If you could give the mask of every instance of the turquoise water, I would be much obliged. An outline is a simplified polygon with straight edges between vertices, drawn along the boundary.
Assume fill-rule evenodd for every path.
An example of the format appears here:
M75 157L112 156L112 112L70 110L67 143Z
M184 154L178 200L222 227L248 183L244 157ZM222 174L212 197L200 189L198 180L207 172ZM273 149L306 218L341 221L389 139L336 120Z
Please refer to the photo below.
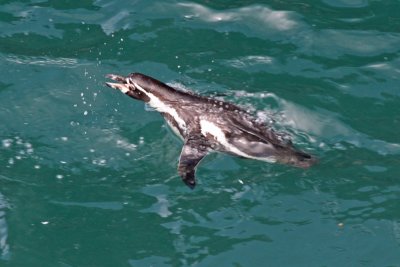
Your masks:
M185 1L59 0L3 1L0 7L0 266L400 266L400 1L334 0L308 1ZM320 164L307 170L214 154L207 157L198 168L198 186L192 192L181 182L176 170L181 143L166 126L161 116L144 105L104 86L106 73L127 74L134 71L143 72L175 86L209 96L216 95L250 109L259 117L274 123L274 127L287 133L297 146L317 156Z

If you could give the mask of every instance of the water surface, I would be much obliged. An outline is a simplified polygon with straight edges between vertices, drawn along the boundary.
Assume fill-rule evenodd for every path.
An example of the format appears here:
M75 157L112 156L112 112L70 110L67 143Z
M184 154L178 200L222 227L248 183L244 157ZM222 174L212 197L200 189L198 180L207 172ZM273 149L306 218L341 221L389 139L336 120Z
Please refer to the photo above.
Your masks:
M10 1L0 2L0 266L400 266L400 87L400 1L337 0L305 1L134 1L58 1L46 0ZM104 86L106 73L127 74L134 71L143 72L175 86L209 96L219 95L250 110L288 135L298 147L319 157L319 165L307 170L241 159L219 154L209 155L198 168L198 187L191 192L181 181L175 170L182 143L166 127L161 115Z

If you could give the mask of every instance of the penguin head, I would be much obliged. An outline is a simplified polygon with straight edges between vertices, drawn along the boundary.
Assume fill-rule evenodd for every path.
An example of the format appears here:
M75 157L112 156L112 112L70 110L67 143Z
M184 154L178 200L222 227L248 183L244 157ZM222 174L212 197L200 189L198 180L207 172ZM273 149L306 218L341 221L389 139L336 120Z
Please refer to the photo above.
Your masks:
M138 84L136 80L134 75L132 74L127 77L124 77L119 75L111 74L107 74L106 77L112 80L117 82L118 83L110 82L106 82L107 86L120 91L129 96L136 99L141 100L145 102L149 102L149 98L146 94L146 90ZM136 87L140 87L141 90L140 90Z

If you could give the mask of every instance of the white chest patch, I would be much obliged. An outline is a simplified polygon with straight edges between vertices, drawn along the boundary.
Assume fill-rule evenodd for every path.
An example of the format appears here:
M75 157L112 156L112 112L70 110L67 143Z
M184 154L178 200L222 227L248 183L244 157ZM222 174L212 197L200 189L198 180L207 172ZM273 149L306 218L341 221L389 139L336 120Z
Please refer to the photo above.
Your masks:
M182 119L174 108L166 104L153 94L147 91L136 83L134 83L135 87L136 88L149 97L150 101L149 100L149 105L153 108L159 112L168 114L176 121L180 128L184 130L185 133L186 131L186 124L183 119Z
M169 122L170 121L166 119L166 121L170 128L176 136L177 136L183 141L184 139L179 130L176 126Z
M201 130L202 135L205 136L208 134L214 137L226 150L231 152L232 153L242 157L254 159L261 160L269 162L273 162L277 161L274 158L270 157L261 158L250 155L242 151L234 145L230 144L225 134L222 129L212 122L205 120L200 120L200 124Z

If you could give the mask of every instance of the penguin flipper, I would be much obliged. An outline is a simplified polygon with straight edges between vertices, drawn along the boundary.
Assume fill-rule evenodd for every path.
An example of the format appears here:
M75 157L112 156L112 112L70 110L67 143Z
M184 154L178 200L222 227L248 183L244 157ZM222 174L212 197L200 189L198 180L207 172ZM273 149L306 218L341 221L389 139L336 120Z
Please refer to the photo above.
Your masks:
M182 179L182 180L189 188L194 189L196 184L195 177L195 171L196 167L199 163L208 153L209 146L207 144L206 140L200 136L189 136L185 141L184 145L182 149L179 161L178 168L178 172Z

